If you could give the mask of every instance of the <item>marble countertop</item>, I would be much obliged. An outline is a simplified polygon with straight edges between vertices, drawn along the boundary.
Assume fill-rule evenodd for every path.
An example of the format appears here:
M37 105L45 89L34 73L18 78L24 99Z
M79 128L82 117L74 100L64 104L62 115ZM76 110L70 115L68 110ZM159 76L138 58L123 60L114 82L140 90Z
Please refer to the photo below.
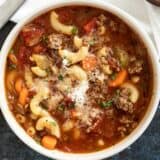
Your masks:
M159 121L160 114L160 110L159 108L150 126L149 127L141 137L131 146L122 152L117 155L105 160L160 160L160 119ZM52 160L50 159L45 157L37 153L29 148L20 141L10 129L6 123L3 117L0 112L0 133L1 137L0 142L0 160Z

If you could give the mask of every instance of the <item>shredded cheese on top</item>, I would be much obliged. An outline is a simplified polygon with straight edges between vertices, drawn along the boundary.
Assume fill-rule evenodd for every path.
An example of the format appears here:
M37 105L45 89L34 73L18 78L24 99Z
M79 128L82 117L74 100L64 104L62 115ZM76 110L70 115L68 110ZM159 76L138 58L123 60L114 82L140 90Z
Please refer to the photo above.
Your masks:
M80 107L84 107L83 106L86 101L86 91L88 90L89 86L88 81L82 81L78 86L73 89L69 96L71 97L74 102L75 100L75 104Z

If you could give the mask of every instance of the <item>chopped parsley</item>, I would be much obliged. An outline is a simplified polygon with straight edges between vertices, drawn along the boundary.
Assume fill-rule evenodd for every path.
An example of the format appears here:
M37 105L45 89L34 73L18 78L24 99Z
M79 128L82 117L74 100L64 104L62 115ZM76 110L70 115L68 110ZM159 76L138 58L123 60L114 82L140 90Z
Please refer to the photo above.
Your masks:
M60 74L58 77L58 79L62 81L64 79L63 75Z
M101 108L107 108L113 105L113 100L108 100L110 101L102 102L100 104Z
M51 72L51 71L48 67L46 70L47 74L50 74Z
M41 140L37 138L36 140L35 138L35 140L37 144L41 144Z
M50 122L51 125L56 126L56 123L54 122Z
M112 79L110 80L115 80L117 74L116 73L112 73L114 74L111 74L110 78Z
M12 48L9 53L11 54L15 54L15 52L13 48Z
M78 34L78 28L75 26L74 26L71 31L72 35L74 35Z
M9 67L11 70L16 69L16 65L14 64L9 64Z
M46 43L44 44L48 43L48 37L45 35L44 34L41 38L41 42Z
M93 46L95 43L94 39L93 41L92 39L90 42L89 40L89 45Z
M56 108L60 111L64 111L65 109L64 105L61 105Z

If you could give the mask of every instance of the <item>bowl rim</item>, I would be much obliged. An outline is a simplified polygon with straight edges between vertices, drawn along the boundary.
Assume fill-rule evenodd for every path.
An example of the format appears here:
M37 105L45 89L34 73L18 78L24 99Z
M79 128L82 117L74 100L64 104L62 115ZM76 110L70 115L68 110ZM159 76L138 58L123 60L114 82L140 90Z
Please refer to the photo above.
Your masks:
M51 2L42 8L38 8L34 12L30 14L17 24L14 28L10 33L4 43L1 51L0 60L0 67L1 65L0 71L1 75L0 76L0 90L4 91L0 97L0 104L2 113L5 119L12 130L17 136L22 141L28 146L34 150L46 156L46 157L67 160L96 160L110 157L120 152L129 146L139 138L143 133L149 125L155 114L158 104L160 97L160 77L158 73L160 70L160 66L158 62L159 58L155 48L152 42L147 34L139 25L135 19L125 12L117 7L107 2L97 0L93 0L89 2L82 0L73 0L71 1L63 0L58 2ZM17 123L8 106L7 103L4 84L4 79L6 59L8 53L15 39L22 27L36 17L48 11L48 10L58 8L64 6L70 6L73 5L89 6L99 8L107 11L113 14L121 19L126 23L136 32L143 41L147 47L152 63L154 74L154 90L150 106L148 110L143 119L138 126L130 135L114 145L101 151L89 153L68 153L57 150L51 151L44 148L38 144L30 137L27 134L18 123Z

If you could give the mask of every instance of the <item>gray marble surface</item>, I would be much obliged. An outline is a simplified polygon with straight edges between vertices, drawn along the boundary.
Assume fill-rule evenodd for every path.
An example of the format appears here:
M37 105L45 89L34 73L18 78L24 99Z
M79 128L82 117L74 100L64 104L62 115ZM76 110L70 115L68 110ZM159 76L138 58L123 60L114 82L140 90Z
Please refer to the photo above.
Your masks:
M156 114L150 126L149 127L141 137L131 146L122 152L115 156L108 159L106 160L160 160L160 109L159 109ZM2 115L0 113L0 160L51 160L33 151L20 141L10 129L4 119Z

